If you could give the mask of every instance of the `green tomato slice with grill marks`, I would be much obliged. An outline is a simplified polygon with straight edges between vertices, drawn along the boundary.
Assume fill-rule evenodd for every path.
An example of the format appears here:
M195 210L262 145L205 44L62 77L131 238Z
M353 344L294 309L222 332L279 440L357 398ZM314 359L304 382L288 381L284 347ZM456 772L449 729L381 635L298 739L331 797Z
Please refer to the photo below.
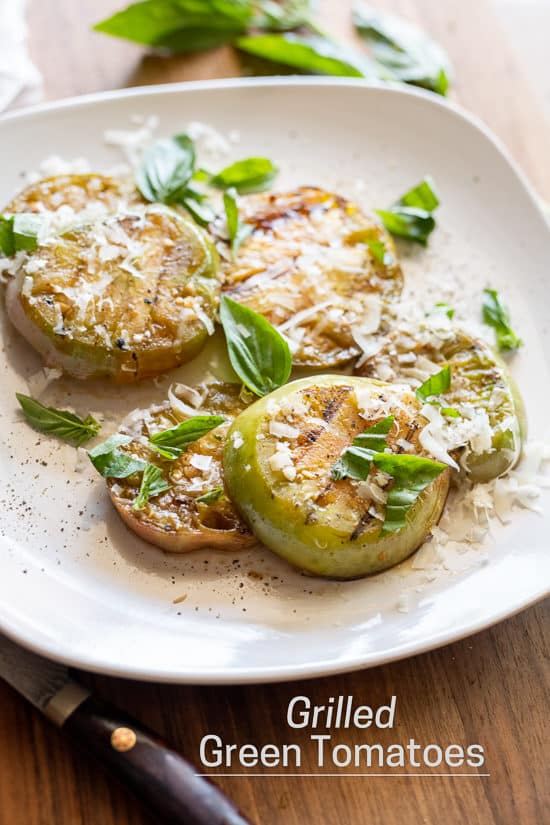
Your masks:
M13 324L43 357L49 367L61 367L67 374L78 378L108 376L120 383L128 383L165 372L193 358L202 348L209 334L213 332L220 291L217 254L206 235L193 221L164 206L152 205L106 216L97 221L77 223L62 234L49 238L27 257L7 287L6 298L8 313Z
M522 400L504 362L488 344L453 325L444 314L440 314L439 321L416 324L402 324L381 340L378 352L355 368L356 374L379 379L409 383L414 388L418 387L428 375L436 373L448 364L450 371L450 387L441 395L431 400L434 405L433 416L438 417L438 408L443 411L444 435L448 442L450 455L474 482L486 482L507 472L518 461L526 431L526 419ZM450 411L452 417L445 417L445 411Z
M359 434L390 415L396 416L387 439L388 449L402 453L404 443L417 455L431 458L419 445L419 433L427 422L420 413L421 405L408 387L348 376L334 375L302 379L291 383L252 404L235 419L227 435L223 461L226 488L237 509L261 542L294 565L315 575L343 579L355 578L378 572L401 562L419 547L441 515L448 490L450 470L444 470L418 497L408 512L405 527L395 532L382 536L386 494L392 478L372 467L366 480L333 477L332 469L343 452Z

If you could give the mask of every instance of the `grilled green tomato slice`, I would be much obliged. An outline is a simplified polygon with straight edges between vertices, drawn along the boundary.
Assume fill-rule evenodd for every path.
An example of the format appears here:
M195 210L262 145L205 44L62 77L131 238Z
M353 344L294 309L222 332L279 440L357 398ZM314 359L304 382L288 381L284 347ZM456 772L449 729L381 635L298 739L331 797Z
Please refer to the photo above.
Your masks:
M80 225L48 240L25 259L17 275L8 285L6 295L8 313L14 325L44 358L48 366L59 367L73 377L111 376L116 382L127 383L167 371L194 357L201 349L209 333L213 332L220 290L217 254L204 233L194 222L165 207L154 205L106 217L100 221Z
M405 382L416 388L432 374L437 373L448 363L451 371L451 386L438 400L444 411L450 407L451 415L440 414L438 406L424 409L434 422L424 433L424 438L430 438L432 431L437 432L443 448L468 473L474 482L486 482L503 474L513 467L519 458L526 427L524 407L516 387L504 363L489 345L448 322L443 315L419 324L400 324L389 336L380 339L380 349L355 369L356 374L389 381ZM445 461L444 453L435 456Z
M170 394L170 401L159 407L137 413L120 431L135 436L131 443L119 448L161 467L164 479L172 485L171 489L149 500L143 509L135 510L133 506L139 491L141 476L137 474L124 479L108 479L107 483L112 502L127 526L143 539L169 552L183 553L202 548L241 549L254 545L256 540L242 519L238 515L223 489L222 460L224 437L234 416L245 408L247 402L241 396L241 385L214 383L202 388L177 387ZM173 461L166 460L148 446L148 437L157 432L172 427L194 415L212 414L226 416L226 422L189 445L181 455Z
M400 452L399 441L405 438L415 453L426 456L418 441L419 430L427 423L420 413L420 405L410 388L349 376L322 376L298 380L257 401L236 418L228 432L223 461L227 490L235 505L260 541L299 568L319 576L348 579L378 572L399 563L417 549L440 518L448 490L450 471L445 470L420 495L408 513L408 525L397 532L381 536L384 513L384 489L390 478L372 468L366 482L347 478L335 480L330 476L333 465L357 435L389 415L396 415L387 443L395 452Z
M131 181L94 173L87 174L65 174L48 177L30 185L15 196L5 209L5 213L56 211L61 207L70 207L75 213L89 208L91 204L102 204L108 212L117 212L122 206L143 203L143 199Z
M392 239L377 220L343 197L309 186L285 193L253 195L239 200L240 220L254 228L252 234L242 244L235 259L227 253L222 261L224 281L223 289L229 296L261 313L288 338L295 365L316 368L333 368L347 363L362 351L358 342L380 329L386 329L391 312L392 303L401 293L403 280Z

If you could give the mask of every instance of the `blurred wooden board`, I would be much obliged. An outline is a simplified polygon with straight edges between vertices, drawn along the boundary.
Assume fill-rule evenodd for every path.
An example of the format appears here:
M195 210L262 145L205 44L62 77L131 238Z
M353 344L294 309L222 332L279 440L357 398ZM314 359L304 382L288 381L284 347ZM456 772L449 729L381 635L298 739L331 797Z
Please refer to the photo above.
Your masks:
M333 825L367 823L374 825L460 825L541 825L550 818L547 764L549 669L548 635L549 604L537 606L492 629L432 653L368 671L302 683L239 687L163 687L97 677L91 679L97 690L163 734L196 762L201 738L211 732L235 744L299 742L310 755L314 751L305 744L307 732L288 729L285 719L289 699L303 693L318 705L339 694L355 696L357 702L382 705L395 693L399 701L394 731L335 731L334 742L351 745L374 741L407 743L411 737L421 744L481 743L486 749L488 778L453 777L331 778L262 777L220 778L220 784L255 822L265 825ZM549 129L540 111L534 81L526 77L487 0L379 0L377 7L393 10L419 22L447 47L457 71L453 96L497 132L542 195L550 199ZM0 823L26 825L152 825L151 819L7 686L0 681ZM33 0L30 13L32 54L44 76L46 97L52 99L123 86L238 75L241 64L230 49L222 49L188 58L146 57L140 48L91 32L90 24L124 5L123 0ZM326 0L320 4L323 23L336 36L353 40L348 2ZM302 771L316 768L312 763L303 765Z

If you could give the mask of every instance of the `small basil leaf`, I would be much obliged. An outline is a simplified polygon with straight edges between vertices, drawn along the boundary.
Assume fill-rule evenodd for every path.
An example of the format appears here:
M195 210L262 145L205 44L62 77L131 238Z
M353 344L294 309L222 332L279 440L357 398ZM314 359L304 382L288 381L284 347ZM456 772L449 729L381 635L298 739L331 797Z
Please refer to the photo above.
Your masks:
M88 452L88 456L97 471L105 478L125 478L134 473L144 471L148 463L144 460L118 449L118 448L131 442L131 437L116 433L104 442Z
M450 407L442 407L441 406L440 411L444 416L452 418L456 418L460 417L460 415L459 411L454 408Z
M38 431L51 434L75 446L79 446L88 440L97 435L100 429L100 424L89 414L84 420L75 414L65 410L59 410L52 407L47 407L30 397L16 392L16 397L21 407L26 420Z
M433 184L430 178L426 178L404 194L389 210L375 210L390 233L421 244L426 245L429 236L435 227L435 220L431 214L439 204L439 199L434 191Z
M203 436L226 420L221 416L211 415L203 415L193 417L173 427L154 434L149 439L150 447L169 460L173 460L181 455L187 446Z
M403 195L395 205L419 208L424 210L429 213L433 212L440 204L439 199L435 191L434 184L430 177L427 177Z
M226 338L231 365L245 386L256 395L263 396L286 383L291 372L292 360L288 344L281 334L269 323L265 317L249 308L234 301L226 296L222 296L220 308L220 318Z
M177 53L191 52L211 48L230 42L239 35L245 33L252 18L253 10L250 0L143 0L130 5L94 26L94 30L146 45L167 50Z
M222 485L215 487L200 496L196 498L196 501L201 503L210 504L214 503L220 499L224 494Z
M521 339L515 334L510 325L510 316L507 308L503 303L497 291L493 289L484 289L482 311L484 322L495 329L497 344L499 349L505 351L513 351L519 348L522 343Z
M12 216L0 216L0 253L6 256L10 256L19 251L34 251L37 247L38 243L37 239L44 220L41 215L32 213L18 213Z
M26 213L18 213L13 216L13 230L15 250L34 251L37 247L37 239L41 228L43 224L43 218L40 214Z
M242 223L239 218L237 202L232 190L229 190L223 194L223 200L229 237L232 253L235 256L242 243L253 231L253 225Z
M195 150L193 141L186 134L179 134L167 139L160 140L155 143L145 152L141 165L137 170L135 180L137 188L146 199L152 202L170 203L176 201L193 174L195 161Z
M395 80L420 86L442 95L446 94L453 73L449 58L441 46L430 38L418 27L394 15L380 12L359 1L354 7L353 18L354 25L371 47L374 58L381 65L383 79Z
M14 255L16 250L13 229L13 216L0 216L0 253L7 257Z
M155 465L149 463L145 468L143 474L138 495L135 500L133 506L133 510L140 510L144 508L149 499L154 497L170 489L171 485L163 478L161 469Z
M211 178L210 184L215 187L221 189L233 188L240 194L262 191L269 187L278 172L278 168L267 158L259 157L253 157L233 163Z
M294 34L262 34L238 38L235 44L240 50L257 57L291 67L305 73L360 77L374 77L375 73L367 58L355 52L351 49L345 48L331 41L318 36L302 36Z
M387 496L384 524L381 531L382 536L398 531L407 525L407 514L422 492L446 469L447 465L422 457L410 455L398 455L383 453L377 453L373 458L373 462L376 467L392 476L393 482Z
M387 230L392 234L421 244L425 246L428 238L435 227L435 220L431 215L423 210L404 207L394 207L390 210L375 210L382 220Z
M430 376L416 390L416 395L421 401L425 402L429 398L443 394L450 388L451 382L451 373L450 366L447 364L437 373Z
M332 469L331 476L335 481L348 477L360 480L366 479L370 471L373 457L376 453L383 452L387 445L387 436L391 430L395 417L390 415L368 429L353 440L352 446L346 449L342 455L335 463Z

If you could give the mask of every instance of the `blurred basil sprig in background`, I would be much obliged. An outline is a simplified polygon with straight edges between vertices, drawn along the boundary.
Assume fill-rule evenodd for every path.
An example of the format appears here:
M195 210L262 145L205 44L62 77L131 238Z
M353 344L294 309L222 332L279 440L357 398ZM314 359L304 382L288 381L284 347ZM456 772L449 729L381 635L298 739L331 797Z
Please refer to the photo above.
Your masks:
M130 5L97 24L94 30L132 41L169 54L180 54L229 45L271 66L302 73L347 76L408 83L445 95L452 79L452 68L445 51L420 28L394 15L382 13L362 2L356 2L353 7L353 22L364 46L357 49L334 41L315 21L316 0L174 0L141 0Z

